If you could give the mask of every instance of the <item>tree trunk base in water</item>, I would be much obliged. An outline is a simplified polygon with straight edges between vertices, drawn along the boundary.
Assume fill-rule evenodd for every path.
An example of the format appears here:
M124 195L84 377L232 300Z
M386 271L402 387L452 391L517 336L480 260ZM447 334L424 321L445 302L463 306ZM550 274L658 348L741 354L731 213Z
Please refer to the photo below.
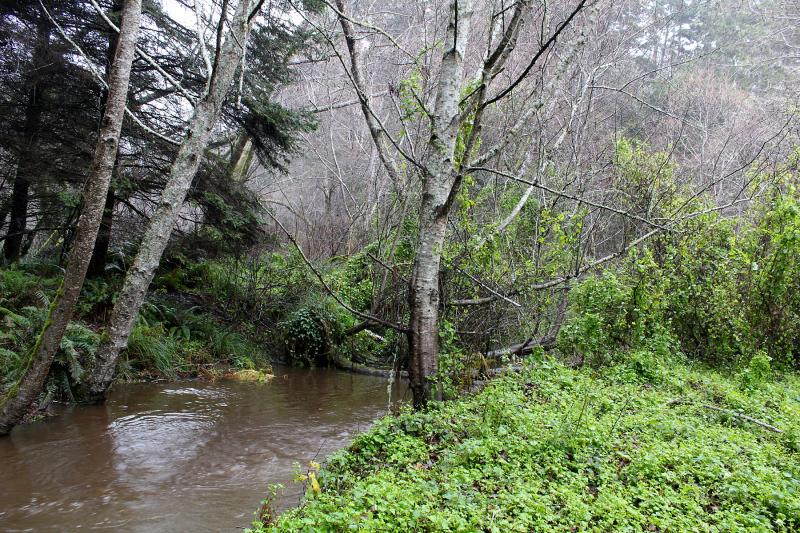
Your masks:
M80 386L73 392L77 403L81 405L97 405L105 403L108 395L108 390L97 391L97 390L87 386Z

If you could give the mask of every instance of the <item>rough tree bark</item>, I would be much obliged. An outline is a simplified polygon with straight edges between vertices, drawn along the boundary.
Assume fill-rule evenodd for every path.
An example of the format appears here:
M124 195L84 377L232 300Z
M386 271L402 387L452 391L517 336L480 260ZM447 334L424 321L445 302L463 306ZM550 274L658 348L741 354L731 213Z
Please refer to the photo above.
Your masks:
M0 401L0 435L7 434L24 416L41 391L43 385L68 323L71 318L83 284L100 223L119 142L141 13L141 0L126 0L119 42L109 82L109 93L106 108L85 191L83 209L77 225L75 240L71 250L63 282L50 308L47 320L30 354L30 358L21 378Z
M112 183L109 187L105 202L102 219L89 266L88 276L92 277L101 276L104 272L111 238L113 222L113 214L116 201L116 196ZM109 32L107 55L106 77L110 77L110 73L113 63L113 58L118 44L119 34L113 30ZM112 13L121 13L123 6L122 0L114 0L112 7ZM118 159L116 159L112 173L112 182L118 170ZM108 90L104 90L103 103L104 107L108 97Z
M17 261L21 255L22 245L28 217L28 202L30 185L36 171L36 162L39 156L36 149L38 141L42 109L42 94L45 85L43 76L38 71L46 67L49 42L49 28L44 21L40 20L37 30L37 38L31 65L33 80L29 89L25 117L22 145L19 156L10 201L10 217L8 230L3 249L5 259L10 262Z
M230 28L220 49L210 79L207 92L196 104L187 135L181 145L171 168L169 178L157 208L143 237L140 248L126 276L124 284L113 310L105 339L97 350L95 367L90 378L79 393L80 401L86 403L97 403L103 401L112 382L118 356L126 346L137 315L169 239L189 188L198 169L223 103L227 91L240 63L252 19L251 12L254 0L241 0L230 22L219 21Z
M437 372L438 351L439 287L439 273L441 253L444 242L451 202L451 194L456 184L455 147L460 125L459 118L462 80L464 76L464 55L470 31L473 4L468 0L453 0L449 7L449 20L446 35L437 95L432 118L431 153L426 165L420 210L420 224L409 294L410 316L408 337L410 349L409 374L414 406L419 409L432 398L432 379Z

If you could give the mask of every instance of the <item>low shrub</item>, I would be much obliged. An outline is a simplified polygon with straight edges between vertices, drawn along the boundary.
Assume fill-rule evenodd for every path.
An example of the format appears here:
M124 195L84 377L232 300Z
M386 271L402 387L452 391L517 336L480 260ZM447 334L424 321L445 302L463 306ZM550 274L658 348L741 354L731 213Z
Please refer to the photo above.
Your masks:
M681 352L688 357L718 367L732 369L763 359L762 353L778 366L797 368L800 360L800 265L800 200L791 187L785 194L764 201L763 205L754 209L753 220L741 222L738 228L715 212L689 219L673 234L664 235L639 252L635 252L620 266L587 278L570 292L567 319L560 333L558 344L562 352L596 367L611 363L611 357L625 357L629 350L648 349L660 355Z
M283 335L286 340L288 354L291 361L303 365L314 365L327 364L331 349L342 340L343 334L347 327L353 324L353 319L332 299L325 297L310 300L307 304L291 313L280 325Z
M256 343L241 333L223 325L211 315L197 308L157 300L145 302L129 339L128 346L120 356L116 379L129 380L166 377L170 379L195 374L212 365L242 369L270 369L269 358ZM40 276L27 267L0 269L0 391L5 390L17 380L27 364L29 354L44 323L50 302L61 281L57 278ZM100 336L86 320L97 320L97 313L111 308L114 293L113 284L104 278L88 280L82 292L76 317L68 326L53 364L44 394L48 398L72 399L71 389L85 378L86 371L93 367L95 352L100 342ZM44 265L36 265L36 269L43 270Z

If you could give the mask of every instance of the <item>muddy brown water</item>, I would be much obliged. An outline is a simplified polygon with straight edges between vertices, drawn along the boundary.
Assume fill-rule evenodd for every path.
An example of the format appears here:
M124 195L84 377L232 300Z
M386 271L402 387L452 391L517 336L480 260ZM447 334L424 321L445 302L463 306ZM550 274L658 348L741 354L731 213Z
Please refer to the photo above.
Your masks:
M347 445L356 433L364 430L378 417L386 413L388 402L387 379L322 369L276 368L276 377L267 384L199 381L156 384L117 385L104 406L67 408L57 417L15 428L9 437L0 438L0 532L80 530L150 532L173 531L240 531L249 524L269 483L285 484L276 504L281 509L298 503L303 487L294 481L294 463L305 465ZM396 401L406 387L398 384L392 392Z

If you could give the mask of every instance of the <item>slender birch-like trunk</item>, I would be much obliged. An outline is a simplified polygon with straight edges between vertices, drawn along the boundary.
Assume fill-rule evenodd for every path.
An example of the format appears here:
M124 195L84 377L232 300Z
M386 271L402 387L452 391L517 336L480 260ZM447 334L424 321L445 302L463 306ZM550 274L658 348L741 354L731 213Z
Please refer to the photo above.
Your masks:
M101 276L104 272L111 238L113 222L113 215L116 199L113 182L119 171L117 158L112 175L112 184L109 188L106 198L101 223L87 274L90 277ZM118 44L119 34L113 30L109 32L107 58L106 76L110 78L110 70L113 65L113 57ZM114 13L121 13L123 6L122 0L114 0L111 8ZM108 95L107 89L104 95L106 100Z
M100 224L118 147L141 14L141 0L127 0L123 12L122 27L109 82L108 98L84 196L84 204L77 226L75 240L71 249L63 282L50 307L47 320L29 356L29 360L19 381L11 388L0 402L0 435L6 434L21 420L40 393L69 321L72 317L85 277Z
M439 273L442 248L444 244L448 218L454 189L457 185L457 171L455 167L455 147L461 121L459 120L462 79L464 75L464 55L470 32L473 3L469 0L453 0L449 7L449 18L437 95L432 120L431 155L426 165L427 173L424 180L420 210L420 225L409 295L410 317L408 337L410 350L409 375L414 407L423 407L432 397L432 378L437 374L439 305Z
M196 104L189 126L189 130L172 165L169 178L158 205L145 233L139 250L127 274L120 294L113 309L106 337L97 350L95 367L90 378L79 395L82 402L95 403L103 401L112 382L118 356L126 346L138 313L167 244L189 188L198 169L224 101L225 96L240 63L251 21L252 0L241 0L230 22L220 21L230 28L219 51L214 69L210 76L207 92Z
M423 407L432 396L432 380L437 372L439 303L439 268L453 192L458 185L459 172L454 161L456 141L461 123L459 107L464 70L464 55L470 33L473 10L471 0L451 0L436 102L432 117L431 154L423 166L426 170L421 203L419 231L412 277L409 288L410 321L407 330L410 351L409 374L414 406ZM384 142L386 133L378 122L371 106L361 55L351 19L346 15L344 0L336 0L336 7L350 57L350 68L351 81L358 96L362 111L381 162L394 183L400 183L399 173L387 151Z

